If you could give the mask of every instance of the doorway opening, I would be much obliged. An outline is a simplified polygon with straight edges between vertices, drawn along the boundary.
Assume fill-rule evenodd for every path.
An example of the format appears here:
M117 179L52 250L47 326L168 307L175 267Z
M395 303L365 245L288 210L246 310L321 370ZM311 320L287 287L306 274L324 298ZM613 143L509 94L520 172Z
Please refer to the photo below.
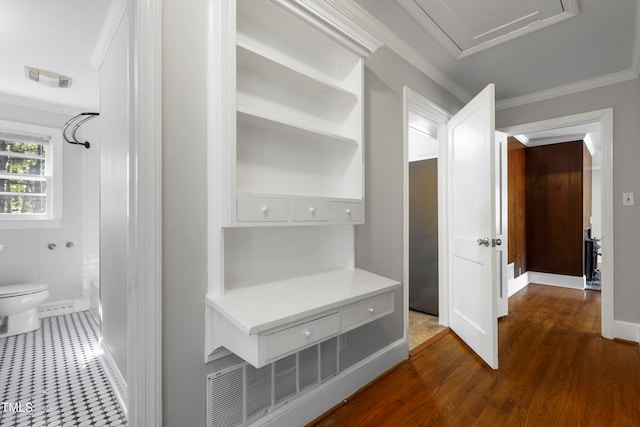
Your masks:
M404 250L403 281L405 285L404 299L405 317L405 336L409 346L409 350L413 350L447 327L448 321L444 280L446 269L444 217L444 169L442 165L446 154L444 140L446 133L446 124L450 117L448 113L405 85L404 90Z
M567 135L590 135L588 145L593 143L593 166L597 171L593 189L594 198L593 211L589 220L591 226L588 238L599 238L601 258L596 259L596 268L600 267L601 309L602 335L606 338L612 338L619 335L614 331L613 312L613 294L614 290L613 275L613 166L612 162L613 124L613 115L612 108L509 127L501 130L511 136L517 136L522 140L539 140L543 143L546 137L547 142L553 142L553 138L560 138L556 142L566 141ZM527 275L526 280L510 281L509 296L530 282L540 282L541 277ZM585 279L580 278L580 283L569 287L584 288Z

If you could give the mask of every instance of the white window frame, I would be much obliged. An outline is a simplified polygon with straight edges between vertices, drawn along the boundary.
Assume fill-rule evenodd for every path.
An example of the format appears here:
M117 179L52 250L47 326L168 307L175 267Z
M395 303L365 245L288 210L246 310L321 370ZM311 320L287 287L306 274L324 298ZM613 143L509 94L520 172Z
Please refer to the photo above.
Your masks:
M63 208L63 150L61 133L60 129L49 127L9 121L0 121L0 132L5 132L19 134L43 136L49 138L45 163L46 176L48 177L47 184L47 208L44 214L0 214L0 229L23 229L46 228L59 228L61 224Z

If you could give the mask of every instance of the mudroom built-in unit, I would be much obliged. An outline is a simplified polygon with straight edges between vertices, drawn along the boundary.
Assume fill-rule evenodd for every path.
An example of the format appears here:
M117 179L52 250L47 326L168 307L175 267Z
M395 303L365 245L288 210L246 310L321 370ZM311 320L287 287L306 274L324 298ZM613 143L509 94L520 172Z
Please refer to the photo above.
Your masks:
M354 267L354 226L365 222L364 180L363 97L364 59L381 44L324 2L287 0L261 1L223 0L218 7L222 30L210 36L210 65L208 169L209 227L209 281L206 299L205 359L216 360L232 352L257 369L290 357L300 371L292 393L339 374L337 351L340 335L392 313L398 282Z

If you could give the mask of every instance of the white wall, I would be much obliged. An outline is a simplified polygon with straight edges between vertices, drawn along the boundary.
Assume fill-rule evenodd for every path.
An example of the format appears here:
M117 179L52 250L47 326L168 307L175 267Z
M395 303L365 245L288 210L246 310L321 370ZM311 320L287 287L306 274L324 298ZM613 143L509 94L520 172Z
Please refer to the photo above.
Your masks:
M640 229L638 225L640 216L640 204L630 207L622 207L622 192L640 192L640 169L637 164L640 157L640 145L637 140L640 132L640 80L636 79L630 81L517 107L496 111L496 127L500 128L554 118L612 107L614 124L613 135L613 161L614 213L613 217L614 241L614 272L615 276L614 315L615 320L640 324L640 287L638 283L637 263L640 258Z
M129 92L128 79L129 75L128 54L129 33L128 28L128 12L121 21L100 68L100 83L101 103L99 120L100 128L100 285L102 312L102 342L113 359L124 378L126 378L127 297L129 265L128 259L129 247L129 165L128 161L129 149Z
M60 144L56 149L63 149L63 215L60 227L10 230L0 230L0 242L5 248L0 254L0 284L25 283L39 282L48 284L50 296L44 305L51 305L72 300L81 300L84 296L82 277L83 259L82 211L83 153L84 148L64 143L61 137ZM60 129L70 117L60 113L7 104L0 104L0 119L50 127ZM57 244L55 250L46 249L49 243ZM66 242L73 242L73 247L67 249Z
M409 127L408 132L408 161L411 162L436 158L438 155L438 140L414 128Z

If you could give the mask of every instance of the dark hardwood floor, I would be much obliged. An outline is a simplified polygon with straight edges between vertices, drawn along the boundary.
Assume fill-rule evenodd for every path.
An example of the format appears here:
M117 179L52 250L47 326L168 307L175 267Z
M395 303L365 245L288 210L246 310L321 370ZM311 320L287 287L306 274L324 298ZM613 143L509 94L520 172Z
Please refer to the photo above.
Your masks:
M510 315L499 322L499 371L490 370L454 333L443 333L433 339L417 353L309 425L318 427L341 426L566 426L640 426L640 355L638 344L605 339L600 336L600 293L595 291L581 291L538 285L530 285L509 299Z

